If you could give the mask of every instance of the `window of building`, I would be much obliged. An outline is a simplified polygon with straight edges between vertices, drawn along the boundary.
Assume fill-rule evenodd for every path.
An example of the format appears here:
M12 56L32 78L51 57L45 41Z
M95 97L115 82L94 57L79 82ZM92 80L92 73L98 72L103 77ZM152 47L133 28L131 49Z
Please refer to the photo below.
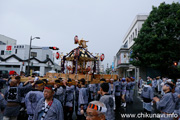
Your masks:
M4 50L1 50L1 55L4 55Z
M37 57L37 52L31 52L31 57Z
M134 39L135 35L134 37L134 31L133 34L133 41Z
M6 45L4 42L0 41L0 45Z
M135 35L137 38L137 29L135 29Z
M10 65L6 65L5 67L9 68L13 66Z
M17 54L17 49L15 49L15 54Z
M129 47L128 46L128 40L124 45L125 48Z
M13 68L20 68L20 66L18 65L14 65Z

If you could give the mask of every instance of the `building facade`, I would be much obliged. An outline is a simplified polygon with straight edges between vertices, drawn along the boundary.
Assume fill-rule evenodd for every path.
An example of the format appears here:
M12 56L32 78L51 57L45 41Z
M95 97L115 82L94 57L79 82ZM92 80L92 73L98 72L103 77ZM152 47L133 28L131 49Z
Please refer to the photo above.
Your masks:
M4 40L0 39L1 42L6 44L0 44L0 70L6 70L10 71L13 70L20 74L20 71L22 71L26 73L28 69L29 50L30 46L28 45L22 45L10 44L12 39L8 39L8 37ZM47 47L31 46L30 61L30 65L29 63L31 73L34 71L39 71L40 75L41 76L42 76L47 72L53 69L57 71L60 71L60 67L58 64L54 64L54 58L53 51L51 50ZM7 40L7 42L3 42L6 40Z
M131 76L137 78L140 76L143 76L141 77L145 78L146 74L143 69L143 68L136 67L130 64L129 62L131 59L130 60L130 55L131 55L133 51L132 52L132 47L134 43L134 38L136 38L137 37L139 32L142 27L143 23L144 23L148 16L149 15L137 15L133 21L124 38L122 42L123 44L119 50L116 55L116 64L115 62L116 67L116 71L120 77L124 77Z
M17 40L16 42L16 40L6 36L0 34L0 45L16 45Z

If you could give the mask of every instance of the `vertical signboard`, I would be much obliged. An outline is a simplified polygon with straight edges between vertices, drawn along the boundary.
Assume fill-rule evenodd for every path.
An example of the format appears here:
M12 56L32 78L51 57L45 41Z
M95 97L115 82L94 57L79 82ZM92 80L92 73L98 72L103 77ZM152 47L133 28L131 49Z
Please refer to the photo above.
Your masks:
M121 63L129 63L129 58L128 53L121 53L120 57L121 59Z
M8 45L6 47L6 53L7 55L11 54L12 50L12 46Z
M114 72L114 62L112 62L112 69Z

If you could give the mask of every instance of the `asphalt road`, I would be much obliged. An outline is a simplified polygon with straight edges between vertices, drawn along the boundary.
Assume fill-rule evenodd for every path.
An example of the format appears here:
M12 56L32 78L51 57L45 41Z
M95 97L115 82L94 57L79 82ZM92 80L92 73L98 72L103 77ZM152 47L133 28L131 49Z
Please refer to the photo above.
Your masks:
M119 111L116 111L116 120L143 120L143 118L128 118L126 117L127 118L122 118L123 116L121 115L126 114L130 114L137 115L142 113L142 114L144 113L143 109L143 105L142 100L140 96L137 91L137 85L134 92L134 102L132 103L127 103L127 104L126 108L121 107ZM155 103L152 107L152 111L151 114L158 113L160 112L156 109L156 107ZM160 120L157 118L153 118L150 120ZM154 94L157 95L158 97L158 94ZM140 116L142 116L141 114Z

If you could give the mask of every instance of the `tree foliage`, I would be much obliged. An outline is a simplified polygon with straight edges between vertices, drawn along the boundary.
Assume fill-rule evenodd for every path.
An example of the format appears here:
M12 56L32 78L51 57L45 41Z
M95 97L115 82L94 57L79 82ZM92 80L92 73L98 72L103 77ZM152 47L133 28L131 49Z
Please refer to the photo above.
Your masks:
M132 61L130 61L132 65L139 66L150 67L161 70L161 71L168 68L173 65L173 61L179 61L180 59L180 4L178 3L167 4L165 3L161 3L159 7L153 7L151 12L147 19L144 23L139 33L137 38L134 39L135 42L132 48L133 49L133 53L131 55Z

